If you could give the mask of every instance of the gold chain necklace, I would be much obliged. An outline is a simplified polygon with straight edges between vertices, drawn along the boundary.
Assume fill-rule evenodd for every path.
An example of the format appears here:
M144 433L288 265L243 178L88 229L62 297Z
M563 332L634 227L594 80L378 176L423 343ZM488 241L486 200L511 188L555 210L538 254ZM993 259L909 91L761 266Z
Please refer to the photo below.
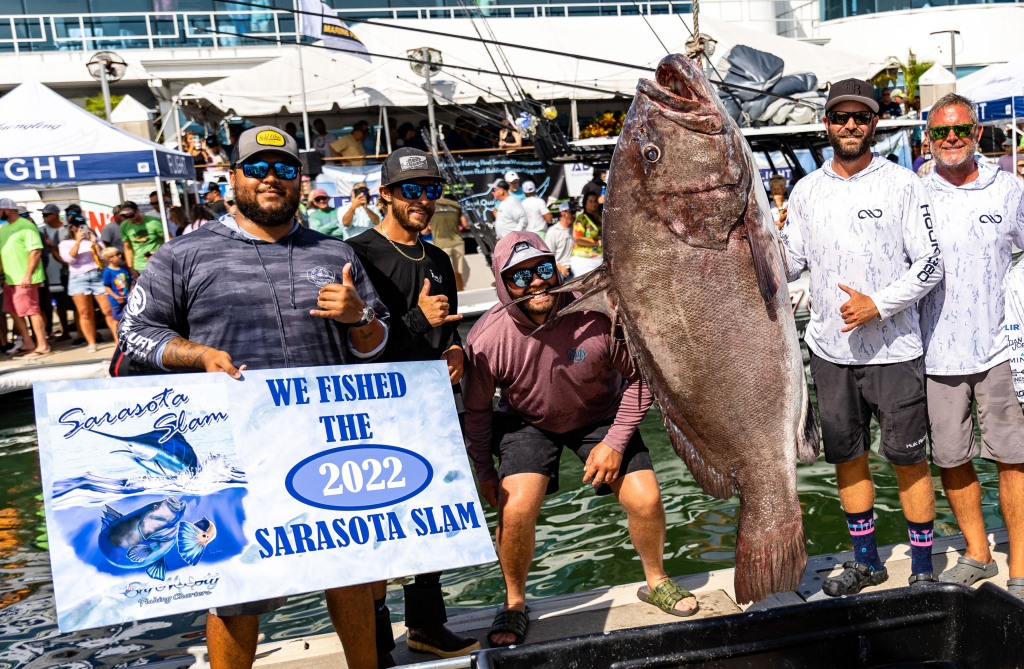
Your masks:
M380 225L380 233L388 240L398 253L407 259L416 262L424 260L426 253L425 247L423 246L422 241L417 234L417 243L420 246L422 253L420 258L414 258L408 255L388 236L384 230L383 225Z

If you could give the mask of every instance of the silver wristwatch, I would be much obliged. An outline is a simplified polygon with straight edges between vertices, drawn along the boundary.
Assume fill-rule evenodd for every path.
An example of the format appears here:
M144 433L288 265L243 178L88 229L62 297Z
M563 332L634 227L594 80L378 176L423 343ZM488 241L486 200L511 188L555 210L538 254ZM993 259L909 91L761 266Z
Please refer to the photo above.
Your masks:
M356 328L366 326L377 318L375 311L370 305L366 305L363 310L361 320L349 326Z

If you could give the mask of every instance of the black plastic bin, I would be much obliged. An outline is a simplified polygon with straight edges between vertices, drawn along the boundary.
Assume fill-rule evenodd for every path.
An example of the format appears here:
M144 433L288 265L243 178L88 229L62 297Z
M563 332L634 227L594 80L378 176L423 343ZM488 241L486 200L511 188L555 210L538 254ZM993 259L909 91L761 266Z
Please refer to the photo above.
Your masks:
M925 587L895 589L766 610L572 638L480 652L474 655L473 666L482 669L665 669L683 667L721 669L802 668L806 667L841 668L908 669L912 667L990 669L1024 667L1024 603L997 586L986 584L976 591L959 585L943 584Z

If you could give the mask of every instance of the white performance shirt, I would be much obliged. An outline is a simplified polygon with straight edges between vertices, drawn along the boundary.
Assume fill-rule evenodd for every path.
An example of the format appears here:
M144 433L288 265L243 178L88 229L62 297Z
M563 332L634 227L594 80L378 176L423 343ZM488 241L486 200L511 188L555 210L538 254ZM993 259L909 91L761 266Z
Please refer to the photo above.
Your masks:
M495 229L496 237L499 239L514 231L522 231L526 230L527 224L527 217L521 202L513 196L509 196L498 204L495 221Z
M876 154L868 167L846 180L833 171L831 161L797 183L790 197L787 224L781 233L785 250L789 280L795 280L805 268L810 270L809 292L811 315L805 339L811 352L836 364L886 364L915 359L923 354L917 302L940 281L943 271L941 251L933 229L933 211L923 183L911 172ZM839 288L840 283L871 298L881 316L847 333L840 310L851 297Z
M543 215L550 213L548 209L541 198L536 196L531 196L525 198L521 203L527 217L527 226L525 230L543 235L547 229L548 225Z
M1018 208L1021 204L1022 186L1014 176L989 163L981 163L977 180L959 187L952 185L934 171L923 180L934 207L935 229L942 252L945 271L943 280L921 302L921 324L925 347L926 372L931 375L964 375L985 371L1008 360L1010 355L1005 330L1006 279L1012 260L1013 243L1024 249L1024 222L1018 218Z

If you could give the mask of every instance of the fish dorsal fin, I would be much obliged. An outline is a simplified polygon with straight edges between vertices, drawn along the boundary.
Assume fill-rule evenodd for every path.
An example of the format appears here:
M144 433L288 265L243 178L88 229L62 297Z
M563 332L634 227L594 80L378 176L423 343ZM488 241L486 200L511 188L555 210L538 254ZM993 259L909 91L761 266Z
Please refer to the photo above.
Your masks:
M147 568L146 573L151 577L158 580L163 581L165 577L166 569L166 564L163 557L152 564Z
M143 561L153 553L152 548L146 544L138 544L131 547L127 552L127 558L133 562L139 563Z
M773 301L781 286L785 285L783 263L775 225L770 216L766 215L770 208L767 198L758 181L751 190L744 216L744 224L749 242L756 276L760 293L766 304Z
M101 520L102 527L106 528L122 518L124 514L122 514L108 505L104 505L103 514Z

